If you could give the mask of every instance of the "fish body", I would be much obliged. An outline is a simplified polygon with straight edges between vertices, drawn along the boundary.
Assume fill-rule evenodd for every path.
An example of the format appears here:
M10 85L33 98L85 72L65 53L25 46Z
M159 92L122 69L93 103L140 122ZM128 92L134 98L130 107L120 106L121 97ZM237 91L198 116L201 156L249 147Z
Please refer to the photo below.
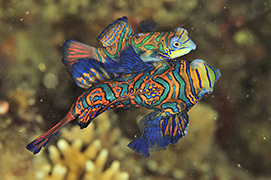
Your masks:
M68 40L64 43L63 50L63 57L62 61L66 66L67 70L72 77L75 81L78 86L86 89L90 87L94 83L86 84L82 84L78 79L86 78L84 75L80 76L74 75L78 72L82 72L82 66L79 70L72 66L76 63L81 60L95 60L104 64L108 64L108 59L112 60L117 61L120 55L120 52L129 46L132 46L141 59L145 62L153 62L161 60L169 59L173 59L184 55L195 49L196 47L195 43L189 38L187 30L183 28L177 28L171 32L156 32L136 33L135 34L126 16L118 19L111 24L101 33L97 39L99 41L102 43L102 47L93 47L77 41L73 40ZM91 77L91 81L96 82L94 81L100 82L101 80L99 77L95 75ZM93 68L96 71L101 70ZM103 71L107 72L106 69Z
M46 145L52 135L56 134L64 125L76 119L81 128L87 127L92 120L100 114L110 109L129 108L136 108L153 109L154 111L142 119L139 125L141 133L136 139L131 142L128 146L135 151L141 154L145 157L149 156L149 152L164 149L171 143L177 143L179 139L185 136L187 132L189 123L189 118L187 113L192 106L204 96L212 92L215 85L220 76L219 70L210 66L203 61L198 59L190 62L178 59L172 61L158 62L152 63L152 69L143 72L126 75L121 75L110 80L98 83L91 87L82 94L71 107L68 113L60 122L47 132L36 139L27 145L27 149L34 153L38 153L42 147ZM132 48L129 52L130 56L134 57L134 64L144 63L148 67L148 63L143 62ZM125 57L119 66L125 64L124 60L132 61ZM125 52L122 56L126 56Z

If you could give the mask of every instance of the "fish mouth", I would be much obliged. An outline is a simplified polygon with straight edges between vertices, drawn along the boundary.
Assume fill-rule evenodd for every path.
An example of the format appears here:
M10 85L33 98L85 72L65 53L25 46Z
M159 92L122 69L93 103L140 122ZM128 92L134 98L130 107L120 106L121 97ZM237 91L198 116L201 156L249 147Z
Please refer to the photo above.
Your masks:
M217 80L218 79L221 77L221 73L219 69L217 68L213 68L217 76Z
M176 51L171 52L170 57L172 59L177 58L181 56L183 56L187 54L191 51L195 49L196 47L195 43L194 45L188 47L184 47Z
M191 40L189 44L190 45L186 45L188 46L181 48L183 49L185 53L183 54L186 54L190 52L191 51L196 49L196 44Z
M196 48L196 44L194 42L193 45L189 47L191 50L195 50Z
M190 52L191 51L196 49L196 44L192 44L191 46L183 48L183 49L186 53L186 54Z
M192 50L195 50L196 49L196 45L190 38L190 44L189 42L190 46L186 47Z

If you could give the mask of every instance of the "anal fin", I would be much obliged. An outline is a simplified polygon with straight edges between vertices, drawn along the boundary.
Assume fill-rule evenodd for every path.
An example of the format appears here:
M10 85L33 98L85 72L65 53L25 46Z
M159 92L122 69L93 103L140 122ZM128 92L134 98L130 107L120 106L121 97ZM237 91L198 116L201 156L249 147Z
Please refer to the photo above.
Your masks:
M75 82L78 86L86 89L92 86L96 83L105 81L118 76L118 74L114 73L107 72L104 67L104 64L95 60L96 59L79 59L78 62L74 63L72 68L71 75Z

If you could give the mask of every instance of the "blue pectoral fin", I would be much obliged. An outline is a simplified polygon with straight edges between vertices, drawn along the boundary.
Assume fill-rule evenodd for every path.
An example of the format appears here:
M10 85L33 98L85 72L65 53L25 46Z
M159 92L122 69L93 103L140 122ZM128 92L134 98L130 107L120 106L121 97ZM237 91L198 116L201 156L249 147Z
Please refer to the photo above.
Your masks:
M158 115L160 115L161 111L157 110L156 110L143 118L140 122L139 126L142 133L134 140L128 144L128 147L137 152L145 157L148 157L150 152L156 151L163 150L167 147L166 146L163 139L161 135L161 129L159 125L159 123L163 117Z
M145 157L147 157L149 156L149 152L164 150L166 149L166 147L162 138L161 134L161 130L160 128L156 126L152 126L145 129L146 130L142 132L140 136L135 139L128 144L128 147L137 152Z
M140 154L144 157L148 157L149 156L149 152L147 142L144 138L140 137L139 137L135 139L128 144L128 147L134 151L139 153Z
M128 147L137 152L145 157L149 157L149 152L164 150L170 144L176 144L179 140L181 138L185 136L187 132L189 123L189 119L187 113L181 113L174 115L165 117L161 115L162 111L156 110L143 118L139 123L139 127L141 132L140 136L128 144Z
M128 74L141 72L145 72L149 71L153 69L153 67L152 63L144 62L135 51L133 47L130 44L129 46L120 52L120 56L118 60L116 61L110 60L112 61L107 61L105 64L105 68L106 72L113 73L121 73Z
M176 144L181 138L186 136L188 130L189 122L189 117L187 113L185 112L184 112L171 116L170 116L160 122L160 126L162 131L162 134L165 144Z
M126 16L123 17L118 19L111 24L106 27L103 31L98 37L97 40L101 42L102 43L104 47L109 46L116 46L119 44L117 43L120 39L122 40L126 40L124 39L134 33L132 28Z

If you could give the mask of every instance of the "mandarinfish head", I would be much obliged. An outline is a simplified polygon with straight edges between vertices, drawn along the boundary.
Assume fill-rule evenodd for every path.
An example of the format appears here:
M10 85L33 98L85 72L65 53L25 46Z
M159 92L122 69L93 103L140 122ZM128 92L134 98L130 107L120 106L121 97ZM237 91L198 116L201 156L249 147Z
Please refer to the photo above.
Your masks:
M191 78L193 82L193 86L196 94L199 98L201 98L208 94L212 92L215 85L218 79L220 78L221 74L219 69L217 68L212 67L205 62L204 60L200 59L195 59L189 64L190 68L190 72Z
M174 32L174 36L168 39L167 44L166 42L166 47L164 47L164 51L159 51L159 52L158 56L162 59L173 59L184 55L188 53L192 50L195 50L196 48L196 44L189 38L187 30L186 30L183 28L176 28Z

